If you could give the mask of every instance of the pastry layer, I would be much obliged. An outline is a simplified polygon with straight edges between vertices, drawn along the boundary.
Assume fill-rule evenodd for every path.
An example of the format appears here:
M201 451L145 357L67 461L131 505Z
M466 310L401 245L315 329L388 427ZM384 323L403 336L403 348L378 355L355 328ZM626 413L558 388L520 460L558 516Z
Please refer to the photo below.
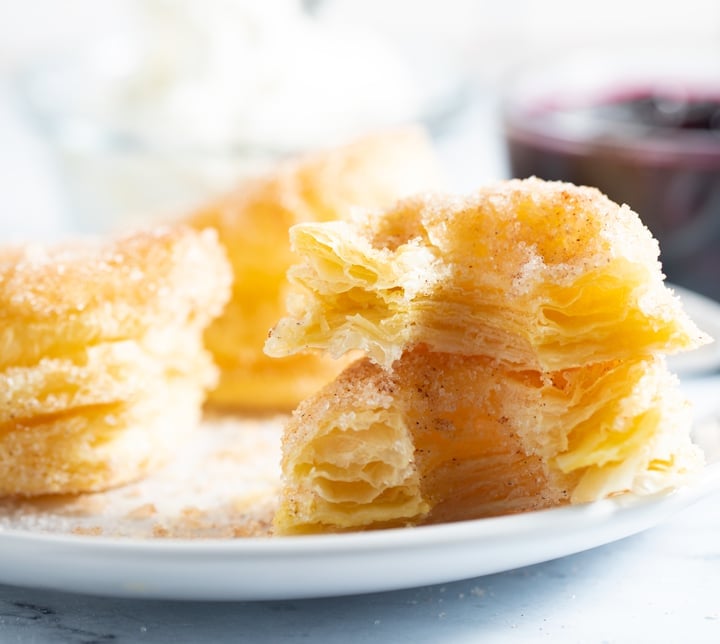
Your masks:
M490 356L519 368L557 370L658 352L670 353L696 347L708 340L693 324L663 280L656 242L629 207L616 205L595 189L531 179L504 182L482 188L469 198L427 196L408 199L380 216L370 214L352 221L298 224L291 230L292 245L302 259L290 271L290 281L302 289L304 296L289 301L289 316L276 324L266 345L268 355L283 356L314 349L339 356L350 350L361 349L387 368L409 347L423 343L440 352Z
M388 207L401 197L440 186L439 170L427 137L420 129L409 128L366 137L353 143L286 162L264 175L242 182L233 193L193 214L186 221L197 228L214 227L230 258L234 274L232 298L224 313L209 328L205 336L206 344L221 368L220 383L210 395L210 401L217 405L240 408L292 408L300 400L334 377L345 364L315 355L298 356L292 360L271 360L262 351L269 330L283 314L289 287L286 278L286 270L296 259L289 246L288 227L301 222L325 221L346 217L356 208L373 209Z
M215 232L179 227L140 232L102 244L89 242L72 246L14 249L0 252L0 337L6 350L0 362L0 495L35 495L95 491L137 479L172 455L178 442L196 425L207 388L216 382L216 369L202 342L203 329L221 310L229 294L231 274Z
M530 179L501 182L481 189L467 199L438 195L413 197L382 213L359 214L353 220L299 224L291 229L292 244L302 260L290 269L290 280L302 293L288 300L289 315L275 326L265 347L269 355L282 356L313 350L339 356L360 349L368 354L317 395L300 405L286 430L283 461L284 491L275 526L277 534L351 530L474 518L590 501L628 492L648 494L680 485L702 466L702 453L690 442L691 413L666 365L664 355L698 346L709 339L694 326L663 279L656 242L635 213L590 188Z
M488 357L443 354L420 347L405 353L388 371L366 358L354 364L324 390L299 406L286 430L283 447L284 490L274 526L277 534L351 530L458 520L533 510L569 502L589 501L628 491L651 493L679 484L700 467L702 454L689 440L689 411L661 357L603 364L553 373L511 370Z
M156 385L144 395L107 404L90 405L52 414L36 416L0 425L0 496L31 496L51 494L72 494L99 491L139 479L171 459L178 446L197 427L205 392L193 379L185 378Z
M216 232L209 230L198 233L186 227L166 227L138 232L103 244L89 241L52 247L36 246L0 250L0 369L12 366L33 365L42 359L74 354L94 344L146 337L156 353L167 353L168 333L178 328L203 329L222 309L231 280L222 248L218 245Z

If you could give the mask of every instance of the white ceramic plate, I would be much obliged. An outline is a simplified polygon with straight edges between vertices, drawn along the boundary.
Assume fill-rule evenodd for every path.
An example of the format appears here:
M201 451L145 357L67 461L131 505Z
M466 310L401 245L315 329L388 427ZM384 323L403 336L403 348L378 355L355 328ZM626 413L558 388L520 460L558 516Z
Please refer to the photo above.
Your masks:
M458 580L504 571L565 556L618 540L659 524L674 513L720 488L720 426L714 394L720 387L720 377L698 379L684 388L701 413L694 432L697 443L704 448L709 464L694 485L667 494L644 497L629 495L595 503L516 515L433 526L347 534L283 538L201 539L158 539L77 535L64 532L36 532L26 529L0 528L0 583L124 597L208 600L253 600L306 598L383 591Z
M383 591L481 576L562 557L621 539L656 525L677 511L720 488L720 424L717 413L716 393L720 387L720 377L692 378L685 382L686 393L695 401L699 421L695 433L710 462L696 484L669 494L646 497L627 496L581 506L573 506L518 515L433 526L362 533L285 538L197 539L156 539L108 536L86 536L68 533L73 524L53 515L29 516L30 524L0 524L0 583L4 583L104 595L149 598L212 600L251 600L305 598ZM720 338L720 307L713 302L682 291L689 312L706 331ZM255 434L244 431L239 435L264 438L249 445L239 444L241 453L267 454L267 462L275 462L273 449L262 449L262 441L275 443L269 427L262 427ZM677 366L688 377L718 367L718 349L711 349L700 359ZM141 499L134 491L130 499L113 499L112 508L120 507L116 523ZM165 489L165 496L175 497L172 471L153 485ZM248 487L248 492L255 496L272 493L272 475L263 488ZM211 491L228 485L221 470ZM211 435L216 437L235 430L216 427ZM208 491L195 491L194 503L201 503ZM180 470L197 471L196 464L182 462ZM46 529L42 532L28 529L34 525ZM250 478L261 478L251 470Z
M673 288L682 301L685 309L690 316L703 331L715 339L713 343L706 345L697 350L669 357L669 363L672 370L682 376L695 376L720 370L720 304L709 298L680 287L673 286Z
M231 540L171 541L37 534L10 530L0 534L0 582L104 595L144 598L215 600L249 600L306 598L382 591L457 580L499 572L572 554L635 534L655 525L720 485L720 464L707 469L700 484L667 495L644 498L632 497L511 516L435 526L348 534L273 539L259 538Z

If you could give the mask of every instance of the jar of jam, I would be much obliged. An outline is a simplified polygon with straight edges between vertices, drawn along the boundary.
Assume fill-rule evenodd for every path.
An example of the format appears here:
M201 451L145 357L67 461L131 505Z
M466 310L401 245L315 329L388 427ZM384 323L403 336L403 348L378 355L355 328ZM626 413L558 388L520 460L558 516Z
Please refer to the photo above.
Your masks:
M503 105L503 126L511 175L518 177L535 176L595 186L615 201L633 207L660 242L662 263L668 280L720 300L720 50L697 51L678 47L659 50L575 53L558 62L523 71L508 86Z

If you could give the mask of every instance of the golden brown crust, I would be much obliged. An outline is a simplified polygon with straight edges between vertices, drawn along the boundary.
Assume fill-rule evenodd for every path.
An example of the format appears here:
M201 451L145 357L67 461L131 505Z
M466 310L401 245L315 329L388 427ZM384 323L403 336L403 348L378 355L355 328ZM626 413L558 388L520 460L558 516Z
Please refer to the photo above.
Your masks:
M679 484L702 464L702 453L689 441L689 409L661 358L596 363L583 368L551 373L511 370L488 357L434 353L420 347L405 353L388 371L366 358L355 363L326 388L299 406L284 433L282 466L285 482L275 522L275 534L339 531L444 522L534 510L565 503L590 501L625 492L651 493Z
M43 357L64 354L95 343L130 339L157 329L187 326L194 328L206 326L220 311L230 282L225 259L214 232L209 230L198 233L187 227L176 226L140 231L100 245L92 240L55 247L31 246L0 251L0 356L0 367L23 364L33 364Z
M290 233L303 262L291 268L291 281L306 291L290 305L290 316L274 327L265 349L281 357L312 348L339 356L350 350L365 349L369 357L345 370L330 386L299 406L285 433L283 465L285 487L274 527L279 534L371 528L462 519L541 508L564 502L586 502L625 492L652 493L679 484L702 466L702 453L690 442L690 416L676 381L667 370L663 354L691 348L707 341L663 283L656 242L631 209L615 204L594 189L532 179L503 182L481 189L469 198L425 195L408 199L388 211L350 221L296 225Z
M540 457L525 451L507 409L510 396L516 406L538 407L541 383L531 374L511 373L487 357L434 353L420 347L405 354L387 371L365 358L353 364L321 392L299 406L285 432L282 464L286 483L275 523L276 534L351 530L458 520L542 508L568 499L566 484L575 477L549 476Z
M4 350L0 365L0 495L29 495L94 491L136 479L167 458L174 445L196 424L206 388L215 383L216 371L201 342L204 327L221 310L230 290L230 271L214 231L197 232L184 226L138 232L103 244L91 242L55 247L30 247L0 252L0 336Z
M362 349L387 368L407 346L424 343L442 352L491 355L517 367L556 370L645 353L687 350L708 341L694 325L663 281L657 243L628 206L618 206L593 188L532 179L503 182L480 189L468 198L428 195L409 199L379 216L370 216L351 222L297 225L290 234L302 261L291 269L291 281L305 290L305 298L294 303L289 316L274 327L265 350L279 357L314 348L338 356L350 349Z

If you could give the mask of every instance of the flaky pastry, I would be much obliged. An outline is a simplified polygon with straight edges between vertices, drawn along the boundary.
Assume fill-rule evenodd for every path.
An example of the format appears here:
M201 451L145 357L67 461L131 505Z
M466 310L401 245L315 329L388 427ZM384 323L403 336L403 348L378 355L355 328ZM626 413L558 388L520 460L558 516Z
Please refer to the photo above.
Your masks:
M690 442L690 411L665 363L665 355L707 342L663 280L656 242L631 209L615 204L594 189L530 179L503 182L483 188L469 198L424 196L407 199L385 213L357 217L352 221L301 224L291 229L292 242L302 261L290 270L290 279L304 294L289 301L290 313L272 332L265 348L278 357L313 348L339 356L361 348L369 356L344 371L334 382L299 406L285 432L283 448L284 489L274 528L278 534L361 529L465 519L591 501L627 492L649 494L675 486L692 477L703 463L702 452Z
M347 145L283 163L266 174L242 182L233 193L193 214L186 221L197 228L214 227L227 251L234 273L232 297L223 314L211 324L205 335L206 344L221 369L220 383L210 394L210 402L216 405L247 409L282 408L291 409L302 399L333 378L344 364L319 355L297 355L278 361L264 356L263 347L269 330L283 313L288 290L286 271L296 258L289 248L287 228L301 222L331 220L346 216L356 207L372 209L388 207L400 197L439 186L439 171L427 138L420 129L409 128L370 136Z
M683 312L679 301L663 283L657 242L629 207L616 205L596 189L530 179L503 182L483 188L468 198L425 196L408 199L380 217L369 215L352 221L296 225L291 231L292 244L302 261L290 270L290 281L304 289L304 296L290 302L290 316L277 323L266 346L267 354L279 357L313 349L339 356L350 350L362 349L387 368L409 347L421 342L440 352L487 355L522 368L555 370L660 351L668 353L694 348L707 340Z
M55 247L32 246L0 251L0 495L31 495L95 491L136 479L167 458L174 444L196 425L207 388L215 382L216 370L202 343L202 331L221 310L229 295L231 274L215 231L197 232L186 226L139 232L101 245L91 242Z
M292 534L434 523L540 509L571 501L578 503L628 491L643 493L659 491L678 483L702 463L702 453L689 440L690 412L662 358L610 362L548 374L531 371L512 371L488 357L436 353L420 347L405 353L388 371L366 358L347 368L333 383L298 407L284 434L283 468L286 484L275 520L275 534Z

